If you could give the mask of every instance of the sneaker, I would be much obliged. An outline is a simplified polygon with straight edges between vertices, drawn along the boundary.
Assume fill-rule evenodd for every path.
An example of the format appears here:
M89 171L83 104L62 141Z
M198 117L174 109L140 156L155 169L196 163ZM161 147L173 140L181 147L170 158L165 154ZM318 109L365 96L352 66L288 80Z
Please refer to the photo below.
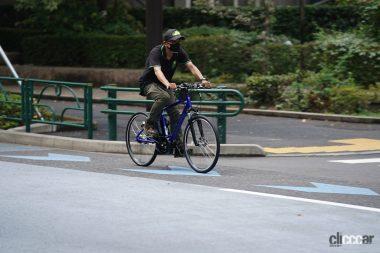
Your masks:
M158 135L157 131L153 128L149 127L145 127L144 130L145 133L147 137L154 138L158 136Z

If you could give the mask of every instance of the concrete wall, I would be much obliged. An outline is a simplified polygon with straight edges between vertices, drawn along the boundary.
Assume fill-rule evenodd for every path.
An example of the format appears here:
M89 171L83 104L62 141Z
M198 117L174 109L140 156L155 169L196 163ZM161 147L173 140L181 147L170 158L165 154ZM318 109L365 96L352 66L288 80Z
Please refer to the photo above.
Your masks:
M50 80L56 80L78 82L87 82L94 83L95 86L99 86L107 84L116 84L128 86L137 86L137 82L143 71L142 69L126 69L96 68L54 67L44 66L22 65L13 65L19 75L20 76L26 78L32 78ZM9 69L5 66L0 66L0 76L11 76Z

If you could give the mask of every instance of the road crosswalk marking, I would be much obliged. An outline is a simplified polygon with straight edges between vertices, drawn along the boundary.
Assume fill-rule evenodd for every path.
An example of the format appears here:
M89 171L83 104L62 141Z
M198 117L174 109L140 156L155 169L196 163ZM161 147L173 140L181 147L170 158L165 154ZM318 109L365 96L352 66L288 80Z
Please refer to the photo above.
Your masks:
M349 186L330 184L312 182L310 183L314 186L310 187L305 187L289 186L267 185L256 185L259 186L273 188L289 190L298 191L308 192L321 193L348 194L355 195L357 195L378 196L379 194L367 188Z
M358 164L375 163L380 163L380 158L370 158L368 159L358 159L342 160L331 160L330 162L340 163L353 164Z
M178 166L168 166L168 169L120 169L123 170L137 172L166 175L171 175L200 176L220 176L220 174L215 170L211 171L207 173L198 173L193 170L190 168Z
M37 160L48 161L61 161L80 162L89 162L92 160L88 157L82 156L69 155L57 154L52 153L48 153L48 155L46 156L29 156L21 155L17 156L11 155L0 155L0 156L12 158L21 159Z

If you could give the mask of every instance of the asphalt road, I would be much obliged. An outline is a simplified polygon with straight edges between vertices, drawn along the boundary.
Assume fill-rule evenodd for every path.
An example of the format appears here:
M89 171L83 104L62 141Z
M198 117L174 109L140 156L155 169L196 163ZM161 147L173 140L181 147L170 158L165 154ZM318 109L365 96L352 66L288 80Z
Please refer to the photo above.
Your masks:
M127 155L94 153L6 144L2 143L0 149L0 252L7 252L53 252L244 252L379 252L380 220L380 154L309 157L221 158L216 169L209 175L196 174L182 167L188 167L184 159L161 155L148 169L135 166ZM330 247L329 238L338 232L348 235L374 235L374 243L369 245L343 245L339 247Z
M380 139L380 124L356 124L340 122L294 119L288 118L257 116L253 115L239 114L237 117L227 118L227 143L240 144L250 143L251 144L257 144L263 147L288 147L319 146L332 145L329 141L334 140L360 138ZM97 124L97 129L94 133L94 139L103 140L108 140L108 126L107 115L99 112L107 107L103 104L94 104L93 108L94 120ZM129 117L126 115L118 115L117 133L118 140L125 140L125 130ZM74 129L65 130L67 131L52 133L56 135L83 138L87 138L87 132ZM56 109L59 114L64 107L69 106L73 106L73 102L45 100L44 103L51 105ZM141 111L141 107L123 107L121 105L119 109ZM73 111L67 115L80 116L80 113ZM215 125L217 120L211 118Z

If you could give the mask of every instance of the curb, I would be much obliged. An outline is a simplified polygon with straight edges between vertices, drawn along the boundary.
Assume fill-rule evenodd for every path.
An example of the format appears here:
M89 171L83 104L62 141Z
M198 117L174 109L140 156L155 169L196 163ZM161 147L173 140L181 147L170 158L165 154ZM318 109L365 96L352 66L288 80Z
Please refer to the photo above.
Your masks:
M95 140L66 137L43 135L32 133L24 133L6 130L0 130L0 142L29 145L58 148L81 151L112 153L128 153L125 142L121 141L115 141ZM266 156L265 152L261 146L253 144L221 144L221 156Z
M30 125L30 129L32 133L52 133L57 131L58 127L57 125L46 124L40 123L35 123ZM25 126L21 126L13 128L7 130L7 131L20 132L24 132L25 134Z
M359 123L365 123L380 124L380 118L378 117L354 116L334 114L312 113L301 112L289 111L269 110L255 109L250 109L246 108L248 109L243 109L243 113L253 115L270 116L279 117L296 118L300 119L321 120L336 121L340 122Z

